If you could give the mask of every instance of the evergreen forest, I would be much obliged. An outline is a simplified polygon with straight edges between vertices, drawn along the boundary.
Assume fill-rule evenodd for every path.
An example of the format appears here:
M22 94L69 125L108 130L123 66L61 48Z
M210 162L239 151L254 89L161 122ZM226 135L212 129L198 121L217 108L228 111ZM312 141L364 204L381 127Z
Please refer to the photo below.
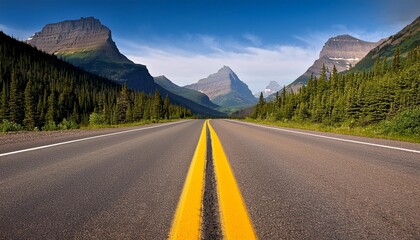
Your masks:
M157 90L154 95L150 96L142 92L133 91L110 80L89 73L57 58L57 57L44 53L26 44L16 40L0 32L0 123L3 131L18 130L24 129L29 130L48 130L77 128L81 125L96 124L119 124L135 122L146 120L175 119L192 117L192 112L187 108L171 104L169 97L161 96Z
M376 124L382 124L389 129L400 134L415 135L420 137L420 46L410 51L402 58L397 47L392 58L376 58L373 68L367 71L338 74L335 66L330 75L326 75L327 70L323 67L321 75L317 78L312 76L307 85L302 87L298 92L287 91L285 87L277 93L273 101L267 103L261 95L258 103L255 107L251 118L259 120L291 122L304 122L317 123L326 126L338 127L342 126L353 127L364 127Z

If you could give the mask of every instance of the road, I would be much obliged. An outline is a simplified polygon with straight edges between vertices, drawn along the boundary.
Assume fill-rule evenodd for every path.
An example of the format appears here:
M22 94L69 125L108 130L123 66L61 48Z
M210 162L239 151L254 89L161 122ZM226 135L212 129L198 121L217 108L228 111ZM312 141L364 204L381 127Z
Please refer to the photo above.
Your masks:
M200 145L212 148L215 167L215 178L211 181L217 181L220 209L225 209L220 214L222 229L225 234L226 216L229 212L228 201L230 192L237 192L244 209L238 208L252 225L250 231L261 239L420 239L420 151L420 145L416 144L312 132L300 130L292 131L269 128L228 120L210 120L212 132L211 140ZM182 122L159 125L153 128L143 127L125 132L87 139L30 151L4 155L8 151L0 149L0 239L66 239L70 238L87 239L122 239L166 239L173 228L174 216L182 211L182 195L194 197L194 193L185 194L189 181L197 183L193 177L187 179L187 174L194 173L202 178L201 171L210 171L201 164L190 164L201 160L195 156L206 150L197 151L202 134L211 134L203 128L204 120L192 120ZM198 208L202 199L211 199L198 192ZM199 192L210 183L201 180L203 186L195 186ZM21 148L36 147L41 144L35 140L32 145L28 144ZM20 150L6 145L3 149Z
M161 127L116 135L6 156L0 158L0 239L66 239L70 238L101 239L107 238L120 239L124 238L141 239L166 239L171 222L200 133L204 121L188 121Z
M420 154L327 139L247 125L235 122L218 120L211 122L220 139L234 172L258 236L262 239L420 239ZM411 148L415 147L420 150L419 144L405 144ZM368 142L375 142L369 139L358 138ZM381 143L393 143L390 141L375 141ZM347 139L352 137L340 136Z

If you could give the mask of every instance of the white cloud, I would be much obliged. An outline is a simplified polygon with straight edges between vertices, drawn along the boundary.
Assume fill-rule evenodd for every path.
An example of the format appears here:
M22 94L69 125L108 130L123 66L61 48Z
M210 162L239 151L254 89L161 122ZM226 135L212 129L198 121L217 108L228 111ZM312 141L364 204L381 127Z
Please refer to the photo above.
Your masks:
M190 34L170 41L161 39L153 43L149 42L145 43L140 42L136 43L121 39L116 41L122 45L122 52L133 61L147 66L152 75L165 75L177 84L182 86L193 83L215 72L224 65L231 67L237 74L250 88L254 92L263 90L270 81L276 81L281 85L288 85L308 69L318 57L320 51L327 40L331 37L343 34L351 35L362 40L374 42L394 34L400 30L401 26L394 26L381 31L369 31L362 29L353 29L341 24L335 24L325 31L311 32L307 34L293 37L300 41L302 46L289 44L279 45L264 45L263 39L258 36L248 33L243 34L240 38L220 38L210 35Z
M262 41L258 36L248 33L247 33L243 35L244 38L249 41L253 44L257 46L258 46L262 45Z
M270 81L276 81L281 85L287 85L301 75L313 62L317 58L319 50L310 47L306 48L286 45L280 46L259 47L242 45L234 41L223 42L213 37L207 36L202 38L201 46L206 46L208 51L192 52L187 49L161 46L150 46L143 44L137 44L127 41L118 41L122 44L121 52L130 59L137 63L145 64L153 76L164 75L177 84L182 86L193 83L214 73L224 65L231 67L239 77L243 81L248 85L250 89L254 92L263 90Z

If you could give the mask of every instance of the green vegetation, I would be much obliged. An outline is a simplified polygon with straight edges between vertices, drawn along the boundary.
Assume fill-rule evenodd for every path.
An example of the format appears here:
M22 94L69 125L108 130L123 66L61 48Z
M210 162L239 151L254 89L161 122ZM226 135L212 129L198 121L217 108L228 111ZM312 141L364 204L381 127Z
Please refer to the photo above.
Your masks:
M161 119L177 119L191 117L192 113L189 109L171 104L168 97L163 99L157 90L152 97L142 92L131 91L125 85L121 86L110 80L86 72L58 59L54 56L43 53L28 45L15 40L0 32L0 131L35 130L39 129L46 130L52 130L77 128L81 125L89 125L90 115L94 113L101 116L101 124L110 124L115 125L143 121L157 121Z
M252 95L252 99L247 99L239 93L235 91L232 91L228 93L227 94L218 96L211 101L214 102L214 103L227 109L232 109L236 108L237 109L244 108L251 105L255 104L254 98Z
M149 119L147 120L141 120L136 122L132 122L116 124L106 124L108 123L100 124L90 124L85 126L81 126L80 129L85 130L97 129L106 128L113 128L130 127L139 126L148 124L159 123L166 123L178 121L181 119L158 119L160 120L154 119Z
M203 106L205 106L209 108L214 109L218 108L219 106L211 102L207 95L198 91L190 89L184 87L180 87L172 82L164 76L154 77L154 81L163 88L173 93L192 101Z
M18 131L24 130L23 129L23 127L21 125L14 122L12 122L4 118L0 124L0 132Z
M411 51L416 48L420 45L420 16L415 21L396 34L391 36L387 39L381 44L377 47L373 49L359 62L356 65L351 71L352 72L358 71L371 70L374 65L377 58L379 56L386 61L391 62L393 58L394 52L398 49L400 52L402 57L406 57L407 53Z
M324 67L320 78L311 78L306 86L302 87L298 93L282 91L273 102L267 102L261 97L251 117L260 122L274 122L283 126L304 128L314 130L328 131L367 136L375 136L419 142L420 136L420 46L407 53L405 60L400 59L399 48L395 51L392 63L388 64L387 58L377 59L372 70L360 73L359 72L343 74L337 74L335 67L328 81Z

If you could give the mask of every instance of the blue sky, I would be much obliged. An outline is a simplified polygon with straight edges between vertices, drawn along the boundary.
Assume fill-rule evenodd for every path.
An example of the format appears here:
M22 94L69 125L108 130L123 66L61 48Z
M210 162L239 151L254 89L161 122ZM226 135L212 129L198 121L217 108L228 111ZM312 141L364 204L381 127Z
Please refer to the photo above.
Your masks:
M112 30L114 40L122 53L126 55L135 62L147 65L152 75L165 75L179 85L185 85L196 81L216 71L224 65L230 66L238 75L254 91L262 90L272 79L283 85L290 83L306 70L318 56L320 50L327 39L340 34L349 34L367 41L376 41L395 33L414 20L420 12L420 0L403 0L395 1L387 0L343 1L339 0L331 1L322 0L314 1L276 1L262 0L258 1L240 0L183 0L179 1L157 0L144 1L124 0L115 1L107 0L62 1L58 0L0 0L0 30L21 39L26 39L36 31L40 31L45 24L83 17L92 16L99 19Z

